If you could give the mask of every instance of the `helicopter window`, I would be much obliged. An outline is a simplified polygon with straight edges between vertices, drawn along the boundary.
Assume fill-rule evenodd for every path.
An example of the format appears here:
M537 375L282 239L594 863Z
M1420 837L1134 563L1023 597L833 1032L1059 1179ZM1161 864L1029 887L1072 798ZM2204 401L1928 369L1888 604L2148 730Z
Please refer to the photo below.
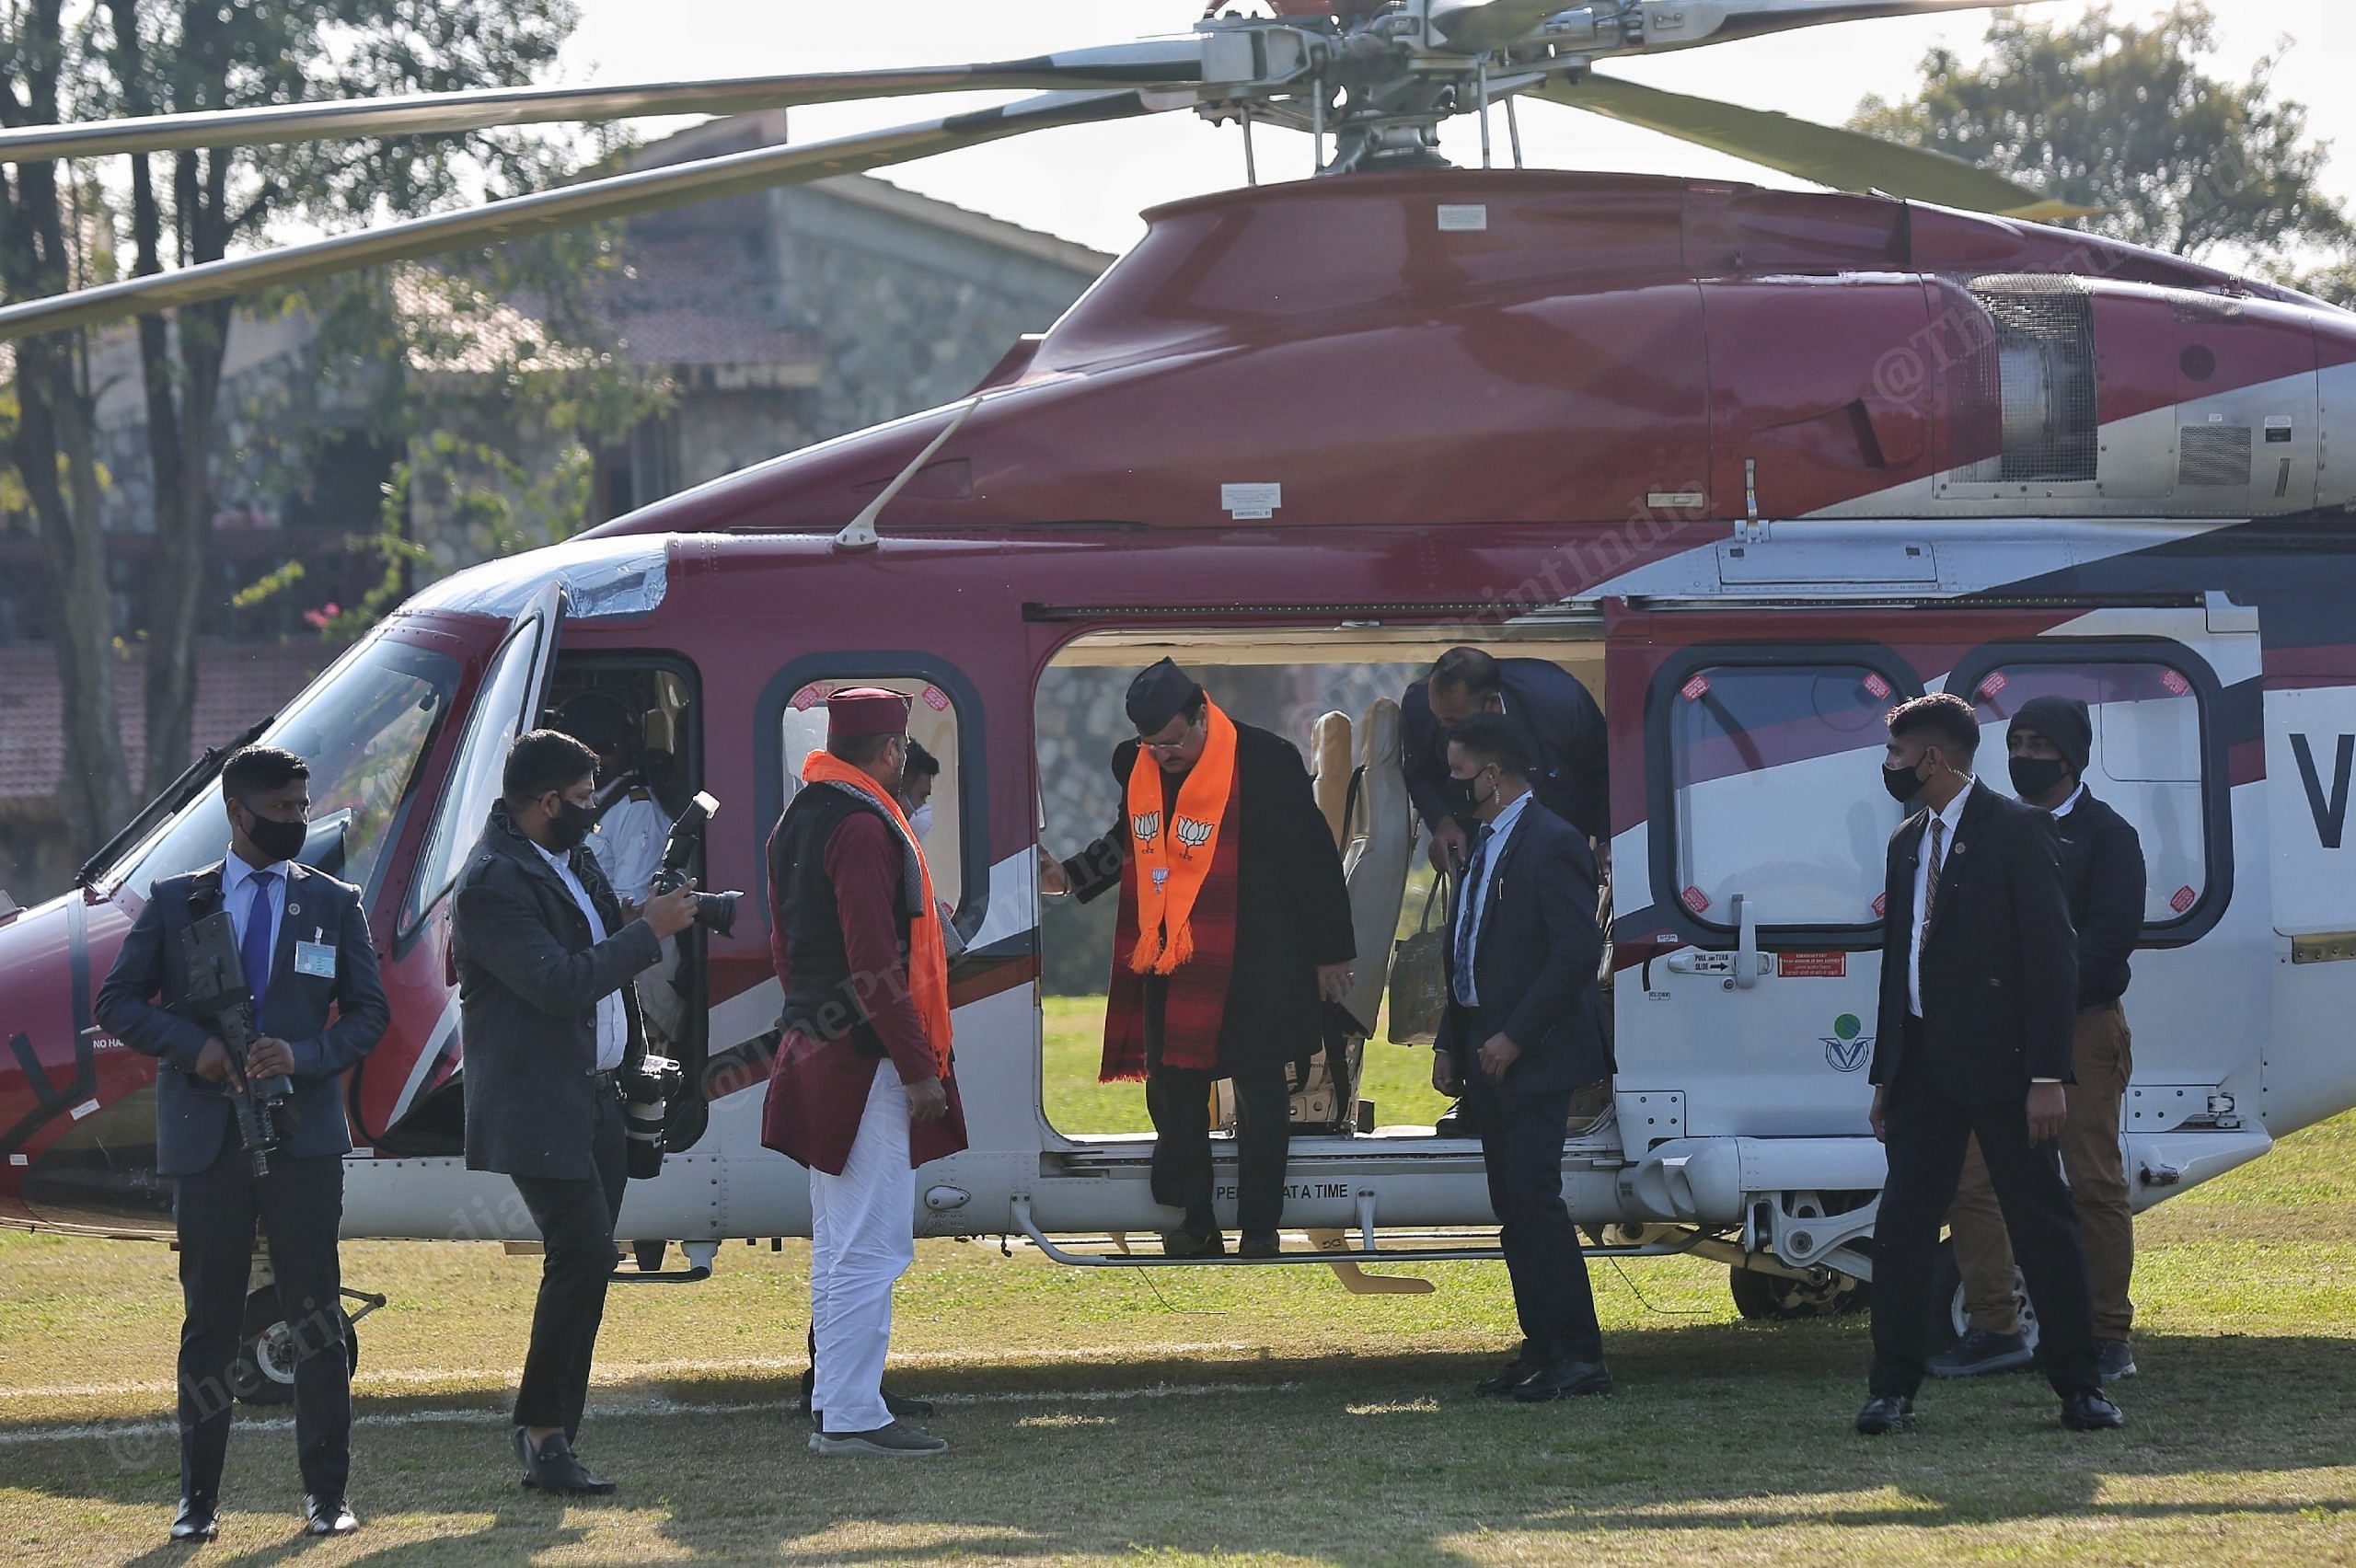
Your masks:
M404 930L411 929L455 881L461 860L474 843L499 791L514 719L525 701L525 686L534 677L539 640L547 629L533 618L499 649L476 697L471 721L443 791L443 797L405 905Z
M912 813L912 824L918 830L937 896L954 911L963 907L964 819L959 715L951 698L940 686L901 678L830 678L803 686L786 705L780 722L786 800L802 789L803 763L812 751L824 748L826 732L826 699L834 690L854 686L877 686L910 697L909 739L939 763L929 787L919 787L913 777L904 781L903 802L906 807L912 792L923 788L926 802Z
M1733 895L1743 894L1763 925L1861 928L1873 924L1886 841L1898 818L1876 775L1886 737L1882 718L1900 697L1893 676L1865 663L1830 662L1688 666L1668 677L1666 715L1674 826L1674 885L1692 917L1708 926L1732 926Z
M1981 721L1983 771L2005 755L2005 731L2024 702L2039 696L2071 697L2086 701L2095 723L2085 782L2137 828L2146 863L2146 930L2179 926L2206 900L2210 888L2210 823L2205 793L2203 704L2193 662L2144 657L2057 661L2013 656L1970 678L1969 695Z
M460 667L448 656L382 638L362 644L325 673L259 740L294 752L309 762L314 834L303 859L372 893L417 781L420 762L429 752L457 682ZM218 788L208 788L129 857L123 885L143 896L157 878L191 871L222 858L229 841L225 810ZM340 825L340 843L323 843L323 835ZM340 857L340 868L323 863Z

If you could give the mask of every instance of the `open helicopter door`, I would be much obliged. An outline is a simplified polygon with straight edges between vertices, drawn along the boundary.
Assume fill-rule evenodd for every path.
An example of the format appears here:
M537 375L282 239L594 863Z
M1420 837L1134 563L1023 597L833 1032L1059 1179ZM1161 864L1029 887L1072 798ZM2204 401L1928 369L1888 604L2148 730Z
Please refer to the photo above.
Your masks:
M446 986L446 999L433 1029L422 1036L389 1037L365 1059L352 1079L351 1104L361 1136L386 1152L446 1153L456 1150L461 1132L456 1081L462 1061L455 960L451 948L452 890L501 790L503 767L514 738L538 724L544 711L569 596L561 582L539 585L489 654L464 709L468 717L412 873L391 917L394 954L407 967L438 971ZM430 963L412 967L411 959L421 946L432 951Z

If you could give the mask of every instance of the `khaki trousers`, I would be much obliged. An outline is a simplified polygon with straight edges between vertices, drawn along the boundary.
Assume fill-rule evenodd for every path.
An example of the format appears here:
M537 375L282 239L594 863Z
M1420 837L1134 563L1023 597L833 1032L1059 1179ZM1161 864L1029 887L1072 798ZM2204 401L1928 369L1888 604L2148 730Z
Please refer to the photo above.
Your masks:
M2076 1082L2067 1089L2067 1119L2060 1141L2061 1157L2083 1233L2097 1341L2127 1341L2134 1309L2129 1292L2133 1259L2131 1205L2119 1139L2124 1092L2131 1074L2131 1037L2122 1011L2114 1007L2078 1013L2072 1048ZM2015 1296L2014 1255L1986 1166L1975 1139L1969 1147L1949 1216L1970 1328L2003 1334L2021 1332Z

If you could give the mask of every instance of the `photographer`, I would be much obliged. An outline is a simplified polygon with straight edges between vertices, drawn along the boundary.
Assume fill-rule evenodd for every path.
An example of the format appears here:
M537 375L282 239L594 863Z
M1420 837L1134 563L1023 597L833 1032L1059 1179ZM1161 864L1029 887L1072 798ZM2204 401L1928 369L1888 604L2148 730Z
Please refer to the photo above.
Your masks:
M295 1425L309 1534L348 1534L357 1524L346 1505L351 1405L337 1240L341 1213L343 1154L352 1147L336 1080L372 1049L391 1021L357 888L294 862L306 839L309 772L304 759L271 746L247 746L227 757L221 778L232 837L227 858L197 872L156 881L95 1002L98 1023L128 1047L161 1060L156 1084L158 1175L171 1178L185 1317L179 1356L181 1492L173 1540L213 1539L231 1412L231 1368L239 1352L258 1217L265 1235L282 1309L296 1343ZM250 1049L242 1063L194 1005L183 941L194 923L225 911L232 924L252 1016ZM269 1121L277 1138L263 1176L237 1135L232 1098L250 1080L289 1079L292 1092Z
M612 1239L626 1184L626 1136L618 1079L646 1054L631 979L658 961L662 940L687 928L698 907L692 882L652 897L630 919L583 844L592 818L596 755L570 736L544 729L519 737L505 764L502 790L458 884L452 938L460 983L467 1167L510 1175L544 1239L544 1270L514 1414L514 1443L526 1485L553 1493L603 1493L614 1491L573 1455L608 1279L619 1258Z

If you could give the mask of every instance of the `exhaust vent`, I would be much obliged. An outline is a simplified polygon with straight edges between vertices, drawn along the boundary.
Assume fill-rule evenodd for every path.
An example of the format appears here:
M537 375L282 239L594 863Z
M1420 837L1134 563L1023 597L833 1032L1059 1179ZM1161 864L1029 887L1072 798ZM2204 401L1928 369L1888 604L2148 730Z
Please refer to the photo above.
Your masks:
M2038 274L1989 274L1970 279L1967 286L1989 315L1988 337L1954 368L1951 430L1958 478L1967 482L2092 481L2096 477L2097 442L2091 296L2077 277Z

